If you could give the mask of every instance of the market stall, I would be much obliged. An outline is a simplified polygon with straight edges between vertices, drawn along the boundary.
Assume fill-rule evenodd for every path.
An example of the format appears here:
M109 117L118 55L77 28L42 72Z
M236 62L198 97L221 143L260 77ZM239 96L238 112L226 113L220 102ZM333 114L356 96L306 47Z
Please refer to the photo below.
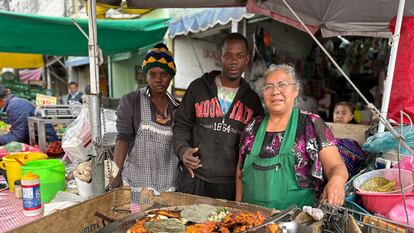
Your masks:
M53 227L53 223L60 220L65 220L58 232L88 231L107 232L126 232L129 228L132 232L136 232L131 228L137 222L136 220L154 213L160 215L165 222L168 222L168 215L172 219L176 218L176 214L180 215L180 212L189 219L196 222L200 219L207 217L211 217L216 218L217 222L227 216L233 216L237 218L232 218L233 223L228 222L228 225L235 225L239 220L239 226L237 226L245 229L237 232L243 232L254 226L266 228L267 225L259 226L259 223L271 224L273 220L282 219L285 221L291 221L295 219L297 225L308 232L321 232L322 223L314 220L294 207L286 211L273 213L268 209L253 205L190 195L181 193L162 193L158 196L155 196L149 192L145 192L141 199L145 206L142 212L131 215L122 210L128 209L131 194L129 189L124 188L105 194L46 217L35 221L31 224L16 229L11 232L31 232L35 229L51 232L57 232L56 228ZM186 232L198 232L204 227L204 232L208 232L210 225L197 224L196 226L188 226ZM165 224L163 229L170 229L166 232L184 232L174 230L170 227L177 227L178 221L173 220L173 223ZM214 215L215 211L222 212L222 214ZM246 226L251 223L250 227L242 227ZM234 211L232 215L229 211ZM135 229L138 233L140 229Z
M306 4L301 4L306 7L302 8L302 10L307 13L313 9L327 9L326 13L318 11L318 15L320 19L324 20L329 17L330 10L332 10L332 15L338 16L337 12L341 12L353 17L352 19L345 17L341 18L341 20L345 21L345 29L341 32L335 32L341 34L356 34L360 35L375 32L380 33L385 33L389 35L388 30L386 26L391 19L397 12L395 2L387 2L394 7L388 7L384 4L385 8L377 8L383 10L389 14L387 15L382 12L368 10L360 10L367 7L372 8L373 3L365 3L358 5L357 3L349 4L350 8L344 8L345 2L335 2L339 5L335 5L332 1L325 1L327 2L320 1L321 5L325 4L325 7L318 8L316 7L310 7ZM283 4L278 1L260 1L259 4L273 4L274 9L281 9L280 5L286 4L288 6L283 10L291 16L293 15L297 18L289 18L285 15L280 16L265 7L264 12L270 12L267 15L273 16L274 18L281 19L292 24L294 24L298 27L307 29L305 30L312 36L313 36L312 32L316 32L317 28L310 29L305 25L301 19L291 7L284 0ZM392 80L393 70L393 65L395 62L399 33L399 28L401 24L401 16L403 15L404 1L400 1L400 6L398 11L396 35L394 38L392 53L390 60L389 76L387 80ZM406 148L409 152L413 152L410 146L405 142L400 134L395 131L389 123L383 116L380 121L391 132L392 136L396 137L399 144ZM372 22L370 18L365 15L366 12L372 12L377 15L370 17L374 19L380 15L386 17L378 19L383 23L382 27L376 28L374 31L373 29L366 26L370 25L374 27L379 25L377 22ZM332 58L318 41L313 37L321 48L326 54L344 77L346 78L355 89L355 86ZM355 14L350 13L364 12L363 19L368 19L369 22L362 22L363 27L358 24L355 24ZM380 115L379 110L372 106L362 94L357 90L361 97L376 114ZM324 23L317 22L316 25L327 25L329 24L323 21ZM347 229L337 229L333 232L341 232L342 230L346 232ZM385 105L385 113L388 104L386 100L383 105L383 109ZM367 31L361 31L361 27L371 29ZM390 90L392 86L388 84L385 90ZM402 197L404 200L404 194L397 194L398 197ZM349 14L345 13L345 9L351 10ZM408 6L408 12L412 10L412 6ZM397 179L396 183L400 183L403 187L402 182ZM408 226L401 226L407 231ZM382 226L384 227L388 227L388 222ZM396 189L392 191L398 191L398 187L392 187ZM335 29L336 25L334 24L331 30ZM249 3L253 3L256 1L249 1ZM372 222L367 219L368 224ZM149 4L147 3L142 3L141 5ZM335 22L339 20L331 20ZM378 218L376 222L380 222ZM278 6L277 3L281 3ZM310 23L308 21L304 23ZM399 189L403 191L403 188Z
M93 30L90 30L90 44L92 48L90 51L91 65L91 80L93 81L96 74L96 66L94 69L93 65L98 63L98 51L96 41L96 34L93 33ZM381 120L381 122L386 125L389 130L391 130L392 134L399 139L399 143L403 145L407 150L412 151L412 150L402 138L390 125L383 117ZM97 131L94 131L93 136L94 140L96 139L98 143L101 136L100 137L99 122L99 117L97 122L92 122L93 127L97 127ZM92 17L90 23L90 28L93 29L95 25L94 24L94 14L93 10L94 6L94 1L90 1L91 5L91 9L90 14ZM316 41L321 48L327 55L331 60L336 67L340 70L341 74L347 77L346 75L340 68L337 64L324 49L322 45ZM94 116L99 116L99 110L98 111L99 102L93 104L94 106L92 110ZM103 156L97 153L93 155L98 164L103 160ZM376 109L371 105L361 93L357 90L366 103L374 110ZM99 169L99 165L94 173L94 177L98 177L98 175L101 171ZM98 179L95 187L97 191L100 189L99 185L99 181ZM94 88L92 92L97 94L99 91L97 87ZM298 16L298 20L303 24L300 24L306 28L305 23L304 25ZM311 34L309 35L313 35L309 29L306 30ZM350 83L355 89L355 86L351 81ZM402 15L402 11L400 9L400 16ZM376 110L376 115L380 111ZM350 28L348 31L352 31ZM95 99L95 102L99 100Z
M45 145L45 139L44 124L51 123L63 123L67 125L80 115L78 106L53 106L38 107L36 115L29 119L29 132L32 144L40 144L41 148L24 144L16 143L1 147L1 193L0 218L1 232L7 231L32 221L43 215L43 211L35 217L28 217L22 214L27 212L23 207L28 208L19 192L19 181L30 171L24 169L36 170L35 174L41 174L39 178L41 199L38 194L34 196L37 208L40 203L46 214L48 207L44 204L51 202L55 198L59 199L59 195L70 195L70 192L63 194L64 190L75 190L75 180L66 183L65 178L66 174L64 161L68 156L63 157L61 143ZM86 29L88 21L81 19L74 22L68 18L62 18L38 16L32 16L7 12L0 12L1 26L0 31L7 36L0 39L2 44L0 51L7 52L36 53L54 55L86 55L88 50L87 40L76 26ZM155 43L161 40L167 28L164 23L167 19L151 19L145 20L110 21L105 20L99 21L96 30L102 36L99 41L104 55L113 54L130 51L135 51ZM4 78L2 83L12 90L17 94L26 95L31 99L38 93L43 94L51 94L42 89L38 91L29 89L27 84L15 83ZM90 154L92 127L78 129L72 134L80 133L86 145L73 142L68 149L74 151L73 144L81 145L83 149L83 156ZM112 131L110 135L102 133L106 140L108 147L113 144L114 138L113 129L108 129L108 122L105 122L104 132ZM72 204L85 200L85 198L74 195ZM113 115L107 113L103 120L114 122ZM79 124L89 123L92 118L88 115ZM7 128L2 122L1 133L7 132ZM86 112L89 105L83 105ZM9 154L14 152L22 152L19 154ZM4 182L7 173L8 182ZM82 174L89 171L88 167ZM74 171L77 165L72 165ZM134 41L125 40L126 37ZM90 184L87 184L86 188L90 188ZM15 25L11 29L9 25Z
M98 149L102 138L101 133L100 125L101 123L100 118L99 101L96 95L98 94L99 92L97 85L92 85L92 93L96 97L92 101L92 122L91 124L93 129L92 134L93 135L92 139L94 143L94 163L96 164L103 163L103 155L98 153ZM90 31L89 29L90 37L89 35L90 41L91 75L91 84L96 83L97 69L95 65L99 63L99 54L97 46L96 37L96 30L94 34L94 29L96 29L93 16L94 14L94 7L93 2L95 1L90 1L90 10L90 16L92 17L90 21ZM83 214L89 214L90 217L95 219L96 222L101 222L101 220L96 220L96 218L90 214L95 214L93 210L85 212L86 211L80 211L85 208L86 205L90 207L93 206L96 208L106 208L107 212L109 208L104 206L103 203L88 202L75 206L70 209L73 216L80 212L79 216L83 217L86 221L87 217ZM35 223L42 223L42 225L37 225L46 229L46 227L52 227L52 222L57 220L53 218L59 218L63 223L65 220L65 215L56 216L60 213L55 214L40 220ZM96 166L94 167L99 168L93 173L93 177L97 180L96 184L94 188L95 194L102 192L102 188L104 183L102 178L100 181L99 179L103 177L97 173L102 173L102 167ZM107 203L111 203L115 200L119 200L116 197L116 193L112 196L104 195L97 198ZM98 223L92 222L87 222L81 226L83 230L86 227L87 230L94 229L99 229ZM403 144L408 150L411 150L409 146L402 139L396 131L392 131L393 136L397 136L399 140L399 143ZM170 199L163 203L169 206L174 205L180 205L177 203ZM21 228L20 230L27 229L25 230L30 230L35 225L29 225ZM217 203L217 200L209 200L200 201L203 202L209 202L214 204ZM186 199L183 195L176 198L181 201ZM329 209L322 208L328 215L330 214ZM409 227L405 226L401 226L406 230ZM339 231L333 230L333 232L341 232L342 228ZM343 216L348 216L347 211ZM343 229L343 232L347 232L347 229ZM390 125L383 121L388 127ZM240 208L239 204L236 203L238 208ZM394 183L394 188L398 188ZM385 225L385 230L387 229L387 225ZM222 201L220 204L225 205ZM119 194L117 189L115 192ZM125 197L127 198L123 200L126 200L130 197ZM342 216L342 215L337 214L337 216ZM376 222L379 222L378 217ZM349 31L353 31L350 28ZM111 219L105 218L111 221ZM395 191L400 191L398 190L392 190ZM175 194L169 194L172 195L177 195ZM370 222L369 218L367 221ZM343 211L341 208L340 211Z

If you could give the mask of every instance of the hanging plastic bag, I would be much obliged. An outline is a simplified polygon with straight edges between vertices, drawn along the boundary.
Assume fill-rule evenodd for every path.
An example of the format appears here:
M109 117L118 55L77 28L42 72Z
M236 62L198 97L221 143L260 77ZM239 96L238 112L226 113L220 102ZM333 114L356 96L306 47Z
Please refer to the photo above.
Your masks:
M387 131L387 132L378 133L375 135L368 138L364 144L363 147L364 150L373 153L387 153L388 151L393 150L398 151L398 141L391 133ZM405 139L405 141L410 147L414 147L414 129L409 126L405 126L404 128L403 126L403 135ZM400 153L403 154L409 154L409 153L405 148L401 147L401 149ZM400 133L402 131L398 128L395 130Z
M75 160L84 161L88 159L88 155L91 154L92 136L90 121L90 117L88 105L84 104L77 118L69 125L65 134L62 139L62 146L63 150L67 153L70 160L73 161ZM109 109L104 109L104 115L101 114L101 124L102 136L106 135L106 142L109 145L114 145L115 143L117 131L116 126L116 111Z
M396 164L394 167L394 168L398 168L398 167L402 169L410 171L414 171L414 156L412 155L408 156L407 156L403 158L400 162L400 164Z
M400 162L400 163L395 165L393 168L400 168L404 170L407 170L412 172L413 179L414 181L414 156L412 155L411 155L404 157Z
M403 224L407 224L406 212L405 211L403 200L402 200L396 204L390 211L387 216L390 220ZM409 222L409 226L414 224L414 198L407 197L406 200L406 204Z
M90 118L88 106L84 104L77 118L68 126L65 134L62 139L62 146L63 150L67 153L71 161L77 160L84 161L88 159L88 155L91 154L92 135L91 132Z

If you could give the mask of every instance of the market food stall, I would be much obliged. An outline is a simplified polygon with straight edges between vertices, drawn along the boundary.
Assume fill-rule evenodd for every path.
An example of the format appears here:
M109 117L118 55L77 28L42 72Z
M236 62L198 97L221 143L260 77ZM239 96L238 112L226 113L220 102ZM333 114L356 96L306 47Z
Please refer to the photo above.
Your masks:
M102 208L107 211L113 208L106 206L102 201L101 203L91 202L92 200L67 209L72 214L64 216L64 215L57 217L58 213L49 216L41 219L36 222L36 224L24 226L18 229L20 232L32 231L31 227L38 226L42 229L50 229L56 221L63 222L68 222L72 228L67 228L73 230L74 224L77 228L79 226L67 220L70 216L77 216L86 221L92 218L95 220L91 222L82 222L80 230L85 229L87 231L97 229L101 229L98 224L102 224L102 218L96 218L94 211L97 208ZM352 222L352 218L348 219L347 217L349 212L353 216L361 212L353 212L345 208L337 208L331 209L322 206L322 208L328 216L339 216L336 220L333 218L327 218L328 222L333 229L331 232L347 232L348 220ZM98 60L99 55L96 45L96 30L94 36L94 17L93 4L91 4L90 11L92 19L90 22L90 28L89 33L92 33L90 46L91 68L96 70L92 71L90 76L97 76L97 70L95 64L99 63ZM99 106L99 101L96 97L92 102L92 108L93 116L98 117L92 122L94 146L99 145L101 137L100 124L99 116L100 116ZM98 197L97 200L105 201L107 204L118 200L117 195L122 196L117 192L120 190L115 190L113 196L106 194ZM385 225L381 225L379 226L381 230L385 230L390 229L388 224L394 224L386 220L381 218L377 218L376 222L385 222ZM102 191L103 181L98 179L94 188L95 193L99 193ZM164 203L169 206L179 206L180 204L171 199L166 199ZM226 205L218 200L206 199L199 202L216 203L219 205ZM352 217L360 220L361 224L363 224L365 215L369 218L364 222L370 223L371 215L367 214L362 215L362 220L358 217ZM100 92L97 86L92 85L92 94L96 95ZM95 161L100 162L102 154L101 156L94 150ZM177 196L176 199L181 201L188 200L185 195L183 196ZM335 227L339 221L345 221L344 225L337 229ZM401 225L404 231L409 231L408 226ZM127 195L124 200L128 200L123 204L128 204L129 198ZM236 203L238 208L242 208L243 204ZM90 211L83 211L93 206L94 208ZM96 77L92 77L90 81L96 81ZM398 133L393 131L394 136L398 137ZM63 233L64 226L58 231ZM400 136L400 143L405 143ZM194 204L194 202L188 202L184 204ZM81 219L77 219L77 223L82 221ZM409 146L405 145L409 151L410 150ZM168 194L171 195L183 195L181 194ZM105 219L111 221L111 217ZM54 228L50 230L53 231L58 229ZM137 217L139 221L142 218ZM143 1L144 3L148 4L148 2ZM88 217L84 215L88 213ZM95 1L89 1L93 3Z
M75 56L86 55L88 51L87 41L82 34L76 27L70 18L64 18L28 15L9 12L0 12L0 31L8 37L1 37L0 51L7 52L34 53L61 56L71 55ZM1 171L4 176L0 175L1 190L0 197L0 232L7 231L32 221L42 216L28 217L23 215L23 200L15 195L14 190L7 188L14 186L14 181L20 179L24 172L21 168L22 164L26 167L34 152L46 152L45 138L41 126L46 123L63 123L68 124L79 115L68 111L69 106L64 106L63 109L56 106L49 106L49 109L38 109L39 116L29 119L31 141L34 145L40 144L41 150L37 147L18 143L6 147L2 146L0 158L10 161L2 167ZM97 23L97 31L102 36L100 41L105 55L137 50L160 41L168 28L164 23L167 19L149 19L147 20L107 21L103 20ZM49 176L62 176L65 184L65 172L53 173L54 168L50 168L51 172ZM17 158L7 157L11 152L28 152ZM87 29L87 20L81 19L75 21L82 28ZM48 178L40 178L40 183L43 188L42 193L46 189L50 190L45 182ZM114 135L106 135L108 145L113 145ZM46 94L48 93L31 91L21 85L24 91L32 95L38 93ZM9 180L13 177L13 182L4 182L7 172ZM48 162L42 162L38 167L50 166ZM67 188L54 189L53 195ZM68 186L73 186L75 181L68 182ZM130 38L134 43L124 40L124 38ZM77 132L86 132L86 128L79 131ZM46 160L46 154L43 161L50 161L50 158ZM85 201L78 197L77 201ZM63 155L59 154L59 161ZM51 199L42 203L51 202ZM13 29L8 25L14 25Z
M180 193L161 193L160 196L155 196L148 191L141 199L145 206L142 212L131 215L128 212L131 192L128 188L121 188L79 204L37 220L30 224L16 229L10 232L32 232L37 230L41 231L56 232L82 232L86 231L105 232L126 232L136 223L148 216L161 215L161 219L168 220L168 215L171 219L178 218L177 213L194 222L199 222L198 219L208 216L219 219L223 219L231 214L230 210L233 214L242 213L238 219L234 218L230 218L233 222L240 221L239 227L243 227L243 224L253 224L249 227L245 228L237 232L243 232L254 226L259 226L259 223L265 223L268 218L273 219L281 219L283 216L285 221L292 217L308 232L320 232L322 222L316 222L307 216L298 212L296 207L286 211L273 213L268 209L257 206L234 202L203 197ZM196 226L187 226L187 232L200 232L192 228L203 226L199 224ZM52 224L58 221L62 222L58 231ZM216 211L221 212L229 211L220 215L214 215ZM203 225L206 227L205 232L211 232L207 230L208 225ZM175 227L178 221L173 220ZM229 221L228 225L233 225ZM212 212L206 212L207 209ZM168 223L165 227L169 227ZM177 232L185 232L182 230ZM170 230L167 232L174 232Z

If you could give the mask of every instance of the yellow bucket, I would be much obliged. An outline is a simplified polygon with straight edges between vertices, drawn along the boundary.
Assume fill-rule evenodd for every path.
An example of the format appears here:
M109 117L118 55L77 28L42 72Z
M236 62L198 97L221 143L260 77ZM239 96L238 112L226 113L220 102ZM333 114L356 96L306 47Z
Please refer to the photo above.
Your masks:
M17 160L16 159L16 158L24 164L25 162L37 160L47 159L47 155L42 153L32 152L23 152L19 153L15 153L7 155L2 158L3 161L0 162L0 168L6 171L10 192L14 192L14 183L16 180L20 180L22 176L22 171L21 166Z

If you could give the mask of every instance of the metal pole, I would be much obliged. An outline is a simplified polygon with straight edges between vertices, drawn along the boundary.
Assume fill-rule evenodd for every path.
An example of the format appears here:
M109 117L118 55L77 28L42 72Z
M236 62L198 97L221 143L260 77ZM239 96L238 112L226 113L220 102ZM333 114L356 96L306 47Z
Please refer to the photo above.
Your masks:
M90 66L90 82L91 88L90 105L89 107L91 120L92 134L92 161L93 165L92 176L92 186L94 195L98 195L104 193L105 190L104 185L104 162L102 158L101 153L100 146L102 141L101 130L100 103L100 99L98 98L99 92L99 66L98 68L99 60L99 50L97 44L97 35L96 12L96 0L88 0L88 19L89 37L88 42Z
M50 72L51 72L49 69L49 67L46 67L46 77L47 89L52 89L51 82L51 76Z
M112 98L114 97L113 91L114 93L113 86L113 73L112 60L111 56L108 56L108 79L109 93L109 97Z
M236 33L239 32L238 27L238 22L236 20L232 20L231 23L231 31L232 33Z
M394 34L392 38L392 45L388 68L387 77L384 84L384 92L382 100L381 110L381 114L385 119L387 116L389 105L390 94L391 92L395 66L397 56L399 40L404 9L405 4L405 0L400 0L399 3L396 22L395 30ZM380 120L378 132L384 132L385 126Z
M247 20L245 17L242 21L242 28L241 32L242 30L242 35L245 37L247 37Z
M69 66L67 69L68 79L68 83L75 81L78 83L79 83L77 79L75 79L75 72L72 66Z

